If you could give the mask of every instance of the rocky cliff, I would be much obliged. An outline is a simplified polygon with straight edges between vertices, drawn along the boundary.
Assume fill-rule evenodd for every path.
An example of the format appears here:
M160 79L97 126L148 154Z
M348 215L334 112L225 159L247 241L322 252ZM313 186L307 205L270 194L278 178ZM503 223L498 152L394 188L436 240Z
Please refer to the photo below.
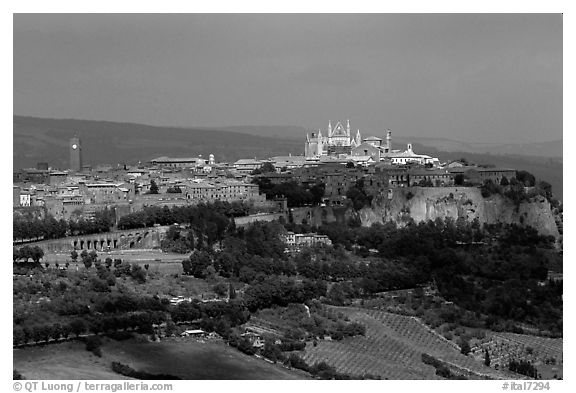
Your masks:
M363 226L369 226L377 222L393 221L401 225L411 218L418 222L449 217L454 219L463 218L469 221L479 218L480 223L513 223L532 226L543 235L551 235L558 238L559 234L555 219L548 201L542 197L534 201L521 203L518 208L509 200L499 195L493 195L488 198L483 198L479 189L472 187L448 187L444 188L422 187L394 188L389 196L374 199L371 207L362 209L359 213L360 219Z

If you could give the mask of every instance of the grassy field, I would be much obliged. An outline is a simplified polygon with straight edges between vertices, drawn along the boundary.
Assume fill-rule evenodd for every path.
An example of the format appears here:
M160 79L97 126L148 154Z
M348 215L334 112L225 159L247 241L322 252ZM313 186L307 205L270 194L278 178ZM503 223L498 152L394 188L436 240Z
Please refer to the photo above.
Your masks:
M44 380L51 379L55 380L66 379L86 379L90 380L125 379L130 379L115 373L111 370L111 361L106 353L100 358L85 350L85 344L74 341L64 343L30 347L22 349L13 349L13 357L14 369L19 371L26 379L39 380Z
M98 258L103 261L107 258L115 259L118 258L130 263L149 264L151 269L155 269L159 272L170 274L182 271L181 263L183 259L188 258L189 254L181 254L169 252L162 252L161 250L141 249L132 249L130 250L114 250L107 252L97 252ZM41 261L53 264L57 262L62 265L71 260L69 253L47 253ZM79 260L78 265L83 266Z
M295 370L291 370L246 355L220 342L198 342L192 339L177 339L154 343L142 343L135 340L117 341L106 339L102 349L103 356L99 358L84 349L84 343L72 342L14 350L14 368L28 379L127 379L111 371L111 362L116 361L126 364L137 370L157 374L167 374L190 380L222 380L226 379L259 380L269 379L276 380L309 378L306 374Z

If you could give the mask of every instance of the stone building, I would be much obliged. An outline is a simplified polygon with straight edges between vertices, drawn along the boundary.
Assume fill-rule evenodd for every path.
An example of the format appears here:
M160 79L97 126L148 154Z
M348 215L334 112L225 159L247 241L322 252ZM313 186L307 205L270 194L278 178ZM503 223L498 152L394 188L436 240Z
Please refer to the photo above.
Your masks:
M317 157L331 155L337 156L340 155L349 155L352 149L361 144L361 137L360 130L357 130L356 135L352 136L349 119L345 128L340 121L333 128L330 120L324 136L321 129L317 133L307 134L305 144L305 157Z

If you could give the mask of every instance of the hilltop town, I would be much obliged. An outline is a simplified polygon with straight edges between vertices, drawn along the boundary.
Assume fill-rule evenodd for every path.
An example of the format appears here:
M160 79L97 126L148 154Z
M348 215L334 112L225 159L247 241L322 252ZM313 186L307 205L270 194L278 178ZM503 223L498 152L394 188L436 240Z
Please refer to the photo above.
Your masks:
M517 170L513 168L498 168L485 163L477 165L469 163L464 159L441 163L438 158L413 151L410 143L403 149L393 147L391 130L385 131L386 142L375 136L362 138L359 129L353 137L349 120L344 127L340 122L329 124L323 135L322 130L306 136L303 155L240 159L234 162L219 162L215 156L209 153L204 157L159 157L134 165L117 164L92 166L83 162L83 146L79 137L71 138L69 144L70 168L53 168L47 163L39 162L35 168L25 168L14 173L13 198L15 212L34 212L40 216L47 214L58 220L94 219L96 213L106 209L114 211L116 222L124 215L141 210L145 206L181 206L213 201L245 202L258 212L281 212L281 206L272 199L286 197L289 207L317 205L322 206L344 206L350 200L357 203L358 192L370 199L391 195L396 187L444 187L459 186L482 187L502 186L510 188L517 178ZM548 198L552 198L551 187L544 181L537 183L531 174L520 171L521 181L527 192L536 190ZM281 184L290 184L295 187L285 190L287 195L282 195ZM298 197L293 191L301 191Z
M146 371L136 370L125 353L136 353L143 342L173 351L182 346L203 359L198 351L210 348L210 356L250 356L259 359L243 376L274 375L278 378L375 379L465 379L562 378L562 207L548 183L519 168L499 168L462 159L445 162L407 146L395 147L390 129L364 138L347 120L305 136L303 154L220 162L214 154L195 157L158 157L137 164L93 165L84 161L82 138L76 134L69 138L69 168L53 168L46 162L14 172L13 196L14 288L14 341L18 371L39 378L50 376L25 365L37 344L50 344L53 357L73 353L82 376L86 354L73 339L80 340L97 359L99 376L173 379L190 377L190 369L160 367L160 359L151 359ZM349 356L357 361L342 362Z

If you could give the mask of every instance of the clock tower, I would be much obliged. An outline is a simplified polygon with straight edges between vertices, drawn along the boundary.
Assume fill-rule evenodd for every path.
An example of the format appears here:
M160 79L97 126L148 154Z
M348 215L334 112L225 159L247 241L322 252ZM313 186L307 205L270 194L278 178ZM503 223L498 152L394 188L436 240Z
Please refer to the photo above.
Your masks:
M74 171L78 172L82 171L82 158L81 145L80 138L77 136L72 137L69 142L70 160L70 169Z

